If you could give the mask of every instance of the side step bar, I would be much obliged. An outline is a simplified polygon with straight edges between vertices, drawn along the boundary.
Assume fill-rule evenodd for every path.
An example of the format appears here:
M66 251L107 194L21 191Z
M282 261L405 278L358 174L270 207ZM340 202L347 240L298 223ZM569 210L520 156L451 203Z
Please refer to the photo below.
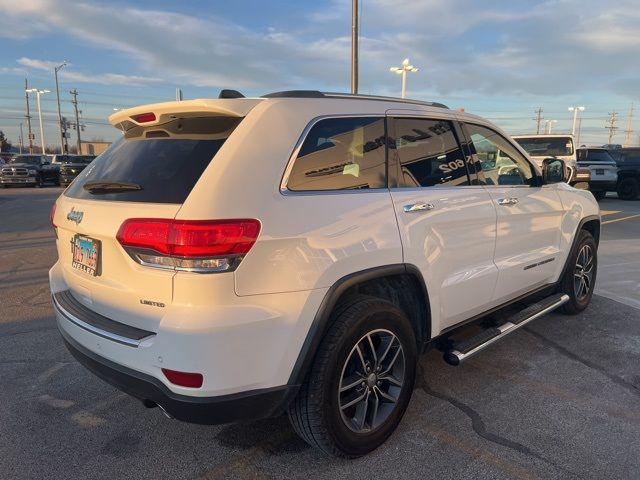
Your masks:
M454 344L452 348L444 353L444 360L451 365L456 366L466 359L481 351L490 345L534 320L556 309L565 303L570 299L568 295L564 294L555 294L529 306L511 317L505 323L500 326L487 329L475 336L461 342Z

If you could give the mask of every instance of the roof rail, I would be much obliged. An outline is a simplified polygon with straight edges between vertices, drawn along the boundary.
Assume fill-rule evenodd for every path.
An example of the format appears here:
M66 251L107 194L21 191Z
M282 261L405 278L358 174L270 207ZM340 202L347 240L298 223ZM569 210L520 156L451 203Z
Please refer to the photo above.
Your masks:
M393 97L371 95L353 94L333 92L322 92L315 90L293 90L291 91L285 91L270 93L262 96L265 98L339 98L359 100L369 100L380 101L397 102L449 109L446 105L436 102L431 102Z

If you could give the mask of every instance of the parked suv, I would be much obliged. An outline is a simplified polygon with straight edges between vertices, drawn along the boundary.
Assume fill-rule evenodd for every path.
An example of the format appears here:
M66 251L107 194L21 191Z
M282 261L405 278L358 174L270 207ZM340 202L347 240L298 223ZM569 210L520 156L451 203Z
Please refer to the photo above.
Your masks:
M4 188L11 185L25 185L37 187L41 187L45 183L52 183L59 186L59 174L58 170L50 165L50 163L45 155L26 154L13 156L9 161L0 168L0 185Z
M60 184L65 187L69 185L82 170L94 160L95 156L91 155L81 155L59 154L54 156L52 164L58 168L60 176Z
M616 162L609 152L603 148L581 148L577 150L578 166L589 168L591 175L591 179L589 183L589 189L597 200L603 199L608 191L616 191L617 187L618 170Z
M574 144L573 136L565 134L539 134L535 135L517 135L512 137L529 155L532 160L541 168L543 160L550 157L562 159L568 167L567 173L569 182L573 182L575 178L578 168L576 151Z
M624 200L634 200L640 198L640 148L620 148L609 151L616 160L618 167L618 174L617 191L618 197Z
M125 135L94 161L57 200L50 215L56 231L59 259L49 273L58 327L70 352L93 373L152 407L157 405L170 416L185 421L210 424L265 417L287 412L295 430L310 444L330 454L348 457L364 455L382 444L399 423L411 397L419 353L440 344L446 361L454 366L556 307L573 314L587 308L595 285L600 221L598 205L591 194L567 185L563 160L546 160L541 171L507 135L489 121L433 103L387 98L295 91L247 99L226 91L220 99L160 103L119 111L108 120ZM502 321L485 322L472 329L459 327L499 311Z

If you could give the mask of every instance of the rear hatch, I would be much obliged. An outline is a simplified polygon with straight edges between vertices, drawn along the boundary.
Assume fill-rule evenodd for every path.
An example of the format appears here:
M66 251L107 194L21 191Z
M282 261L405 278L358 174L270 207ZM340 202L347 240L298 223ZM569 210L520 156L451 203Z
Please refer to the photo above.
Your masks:
M194 106L195 101L175 102L121 112L109 119L123 131L123 137L114 143L85 169L57 201L53 218L57 233L59 261L65 281L73 297L90 309L106 317L141 329L156 332L165 310L172 302L173 278L176 272L170 268L149 267L142 262L135 262L116 237L127 219L174 219L194 186L225 141L250 109L248 105L228 109L230 100L222 100L223 108L215 109L215 103L205 108Z

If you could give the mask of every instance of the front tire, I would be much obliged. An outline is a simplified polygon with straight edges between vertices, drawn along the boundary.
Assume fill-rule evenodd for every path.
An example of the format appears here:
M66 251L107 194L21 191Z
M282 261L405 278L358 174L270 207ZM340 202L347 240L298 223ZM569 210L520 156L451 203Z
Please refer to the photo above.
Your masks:
M564 277L562 278L559 291L568 295L571 299L561 307L561 311L567 314L576 314L584 310L589 304L592 297L597 275L597 245L593 236L587 230L581 230L578 234L578 240L576 249L572 253Z
M633 200L637 199L640 193L640 186L637 179L633 177L627 177L622 179L618 182L617 189L617 193L619 198L623 200Z
M399 423L407 407L413 390L417 359L416 339L411 324L402 311L389 302L372 297L357 297L349 304L344 304L321 343L312 367L299 392L289 409L289 417L294 429L306 442L330 455L349 458L354 458L371 452L383 443L393 432Z

